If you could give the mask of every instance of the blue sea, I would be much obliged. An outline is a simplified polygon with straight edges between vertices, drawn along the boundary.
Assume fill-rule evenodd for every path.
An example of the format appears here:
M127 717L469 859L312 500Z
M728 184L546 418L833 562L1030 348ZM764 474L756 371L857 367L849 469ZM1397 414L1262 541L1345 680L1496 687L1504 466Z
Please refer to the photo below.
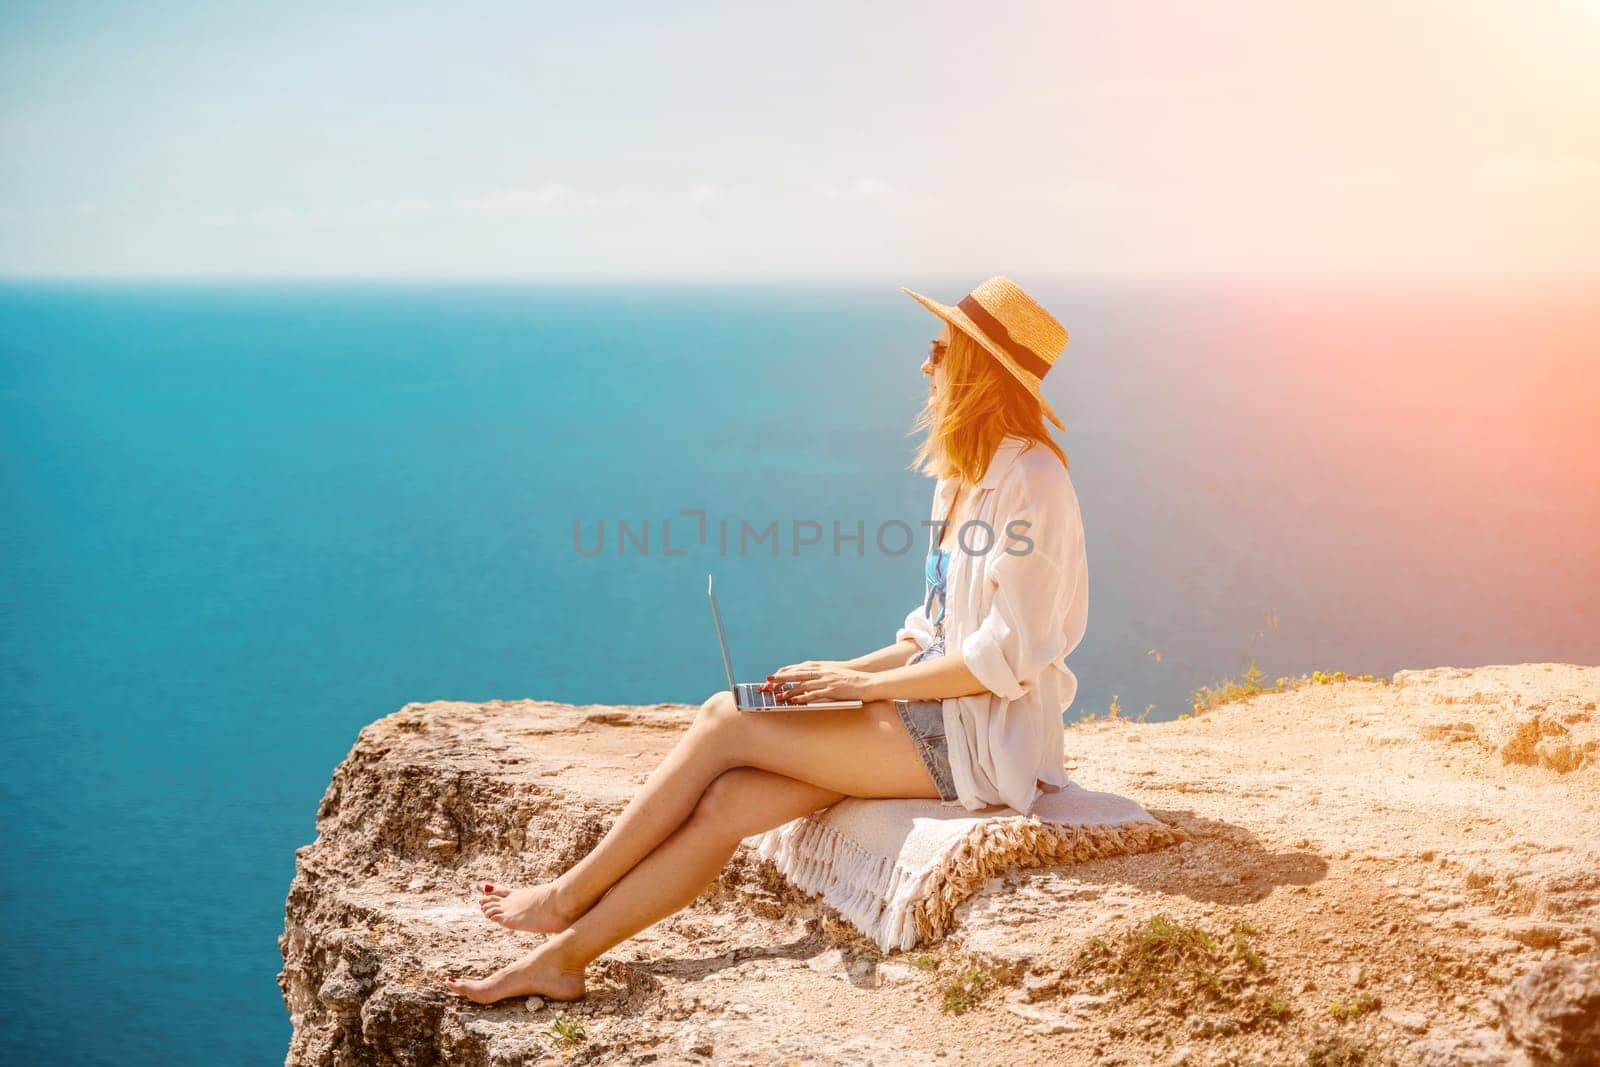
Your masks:
M923 520L932 484L908 469L924 384L917 368L937 324L891 282L755 287L411 284L12 284L0 287L0 828L5 1063L279 1064L290 1028L275 982L285 894L327 780L363 725L411 701L528 697L577 702L701 701L723 681L703 588L713 571L740 675L808 657L847 657L885 643L922 593L919 549L897 556L876 543L884 524ZM1402 668L1547 660L1600 663L1600 301L1594 284L1168 281L1031 284L1073 336L1048 385L1086 525L1091 590L1088 635L1069 661L1081 684L1068 720L1118 704L1126 716L1174 719L1197 687L1240 675L1254 657L1268 678L1320 669L1383 675ZM955 300L963 283L910 278L911 285ZM740 552L739 529L779 533Z

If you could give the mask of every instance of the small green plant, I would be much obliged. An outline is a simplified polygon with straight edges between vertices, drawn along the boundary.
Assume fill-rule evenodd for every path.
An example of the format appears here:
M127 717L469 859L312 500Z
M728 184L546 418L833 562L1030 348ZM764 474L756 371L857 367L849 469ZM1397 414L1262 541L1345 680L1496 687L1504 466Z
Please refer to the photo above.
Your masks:
M563 1012L552 1023L549 1028L550 1034L560 1043L570 1045L582 1042L586 1036L586 1028L583 1018Z
M908 957L908 961L909 965L917 969L925 971L931 971L937 969L937 962L932 956L925 954L918 954Z
M1140 939L1147 948L1158 949L1169 946L1181 952L1188 947L1197 947L1205 952L1215 951L1217 943L1214 937L1198 926L1185 926L1172 920L1164 914L1159 914L1149 919Z
M1260 955L1253 950L1249 944L1247 938L1260 932L1253 924L1241 920L1235 922L1232 931L1232 939L1236 953L1249 969L1258 971L1265 969L1265 962Z
M1327 672L1319 670L1296 676L1278 676L1271 687L1265 687L1260 684L1266 673L1258 670L1253 657L1250 666L1243 674L1242 681L1236 682L1226 679L1215 687L1202 687L1191 692L1194 714L1200 714L1222 704L1243 699L1262 691L1290 691L1307 686L1332 684L1336 682L1355 681L1389 683L1389 678L1376 679L1372 674L1353 675L1342 671Z
M979 970L972 967L943 986L943 1004L944 1010L953 1014L961 1014L971 1009L980 1000L990 984L990 976Z
M1117 990L1142 1009L1183 1015L1193 1010L1197 999L1229 1014L1240 1027L1275 1026L1291 1013L1289 1005L1279 994L1268 962L1250 940L1261 932L1254 923L1235 920L1226 936L1217 936L1199 926L1182 923L1165 914L1155 914L1137 926L1111 936L1091 936L1077 959L1077 970L1085 976L1094 976L1100 988Z
M1243 685L1250 690L1261 690L1260 680L1265 677L1265 672L1259 669L1253 656L1248 667L1243 674Z
M1330 1004L1329 1009L1330 1013L1334 1018L1342 1020L1354 1018L1374 1010L1379 1006L1379 999L1371 994L1362 991L1351 1001L1335 1001Z
M1213 971L1223 962L1215 956L1218 945L1217 940L1200 927L1184 925L1163 914L1157 914L1147 919L1142 926L1119 936L1115 944L1100 936L1092 938L1084 950L1090 961L1107 965L1111 981L1135 996L1157 998L1172 989L1172 978L1181 973L1203 987L1214 990L1220 986Z
M1175 946L1181 951L1184 947L1197 946L1207 952L1214 951L1218 945L1215 938L1198 926L1185 926L1172 920L1163 913L1149 918L1140 938L1146 947Z
M1199 715L1225 704L1246 699L1265 690L1260 683L1265 674L1257 665L1255 657L1251 657L1248 668L1242 673L1243 681L1224 680L1214 687L1203 686L1190 692L1193 715Z

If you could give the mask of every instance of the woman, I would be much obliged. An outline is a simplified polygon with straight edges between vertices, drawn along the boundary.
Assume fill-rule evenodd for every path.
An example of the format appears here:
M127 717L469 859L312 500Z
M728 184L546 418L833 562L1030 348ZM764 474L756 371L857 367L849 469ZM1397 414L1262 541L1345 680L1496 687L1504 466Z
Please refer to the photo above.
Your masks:
M850 797L939 799L975 810L1001 803L1026 813L1040 794L1063 786L1061 714L1076 695L1076 679L1061 661L1084 636L1087 608L1087 575L1081 519L1065 456L1043 421L1063 425L1040 395L1039 383L1067 343L1067 330L1012 281L996 276L951 307L904 289L944 321L920 370L928 377L928 401L916 425L929 431L917 455L917 468L937 478L926 567L928 597L908 614L893 644L847 661L808 661L784 667L767 678L787 704L857 698L862 709L740 713L725 690L704 702L693 724L592 851L555 881L514 890L485 885L480 905L487 918L507 928L551 934L534 952L482 979L445 978L446 987L481 1003L530 993L561 1001L583 996L585 966L609 948L691 903L726 863L742 840Z

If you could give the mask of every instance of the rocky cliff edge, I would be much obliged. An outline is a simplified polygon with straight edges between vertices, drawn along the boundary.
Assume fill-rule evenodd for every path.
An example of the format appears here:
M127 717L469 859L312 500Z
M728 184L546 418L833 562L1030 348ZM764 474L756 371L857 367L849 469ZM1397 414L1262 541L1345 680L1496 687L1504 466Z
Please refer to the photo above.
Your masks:
M528 951L540 935L508 932L481 917L473 886L550 879L587 851L694 713L688 706L572 706L530 701L412 704L367 726L332 778L288 894L279 983L294 1027L287 1064L753 1063L1006 1064L1597 1064L1600 1051L1600 668L1559 663L1400 671L1390 679L1294 684L1173 723L1098 720L1068 728L1065 763L1081 786L1125 793L1192 836L1178 848L996 878L961 908L955 931L939 944L885 956L743 851L694 906L616 948L593 967L588 998L570 1006L520 999L482 1008L446 993L435 979L443 973L484 973Z

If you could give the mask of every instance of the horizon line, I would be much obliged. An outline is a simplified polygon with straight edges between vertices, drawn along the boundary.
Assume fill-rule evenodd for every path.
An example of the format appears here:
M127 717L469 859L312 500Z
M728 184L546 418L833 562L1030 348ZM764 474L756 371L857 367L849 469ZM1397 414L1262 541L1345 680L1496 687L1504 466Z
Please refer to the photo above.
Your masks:
M787 285L875 286L905 284L908 279L925 285L930 280L977 284L979 271L969 276L946 271L908 272L893 280L888 274L815 274L740 276L726 275L454 274L353 274L277 273L248 274L170 273L80 273L32 274L0 272L0 285L99 283L256 284L615 285L657 285L769 287ZM1522 272L1504 271L1268 271L1236 270L1174 271L1124 272L1017 272L1016 276L1031 282L1154 282L1169 281L1340 282L1364 281L1465 282L1561 282L1600 283L1600 271L1585 273L1573 271Z

